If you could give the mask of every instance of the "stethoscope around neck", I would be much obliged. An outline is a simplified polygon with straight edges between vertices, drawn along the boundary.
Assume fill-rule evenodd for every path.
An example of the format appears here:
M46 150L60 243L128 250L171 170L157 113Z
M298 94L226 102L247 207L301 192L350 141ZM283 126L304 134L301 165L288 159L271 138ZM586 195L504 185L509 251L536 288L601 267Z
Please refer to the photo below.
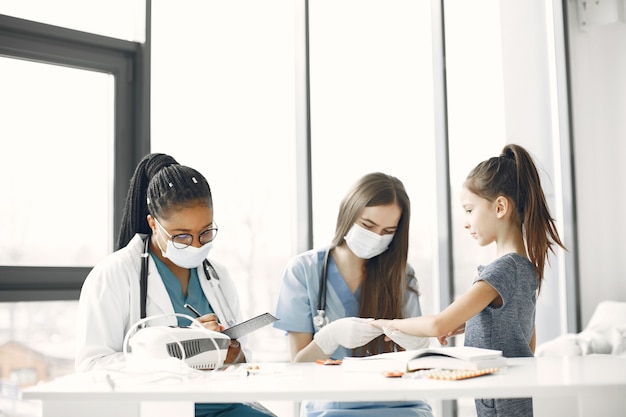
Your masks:
M317 313L313 319L314 328L318 331L323 327L330 322L329 318L326 315L325 309L326 305L327 281L327 277L328 257L330 252L330 248L326 250L324 255L321 274L320 273L319 289L317 307Z
M226 319L226 323L229 327L236 324L235 317L228 303L221 287L219 284L219 277L215 269L208 259L204 259L202 264L205 271L206 278L210 281L214 289L217 302ZM142 258L140 277L140 309L141 319L146 318L147 314L146 309L148 274L150 234L144 239L144 248L141 256Z

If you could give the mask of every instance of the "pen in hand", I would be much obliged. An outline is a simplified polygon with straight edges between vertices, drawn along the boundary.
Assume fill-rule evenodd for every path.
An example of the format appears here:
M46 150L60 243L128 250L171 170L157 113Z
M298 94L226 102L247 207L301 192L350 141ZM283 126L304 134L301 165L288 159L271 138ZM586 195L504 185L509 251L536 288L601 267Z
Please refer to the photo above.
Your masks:
M201 317L202 316L194 307L189 304L184 304L184 307L191 311L195 316L197 318Z
M225 328L219 324L217 320L217 316L214 314L209 314L207 318L203 319L200 323L206 328L213 331L221 332ZM184 307L191 311L197 318L201 318L202 316L194 307L189 304L184 304Z

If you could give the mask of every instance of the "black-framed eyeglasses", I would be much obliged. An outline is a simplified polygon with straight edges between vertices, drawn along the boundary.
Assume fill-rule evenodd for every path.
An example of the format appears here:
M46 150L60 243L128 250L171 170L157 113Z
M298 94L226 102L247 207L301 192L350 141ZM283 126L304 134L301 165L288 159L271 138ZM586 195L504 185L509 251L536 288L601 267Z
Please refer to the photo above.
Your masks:
M160 223L155 217L154 220L158 225L170 238L172 242L174 247L178 249L183 249L191 245L194 239L194 235L190 234L182 233L184 234L171 235ZM213 241L217 235L218 229L217 224L213 222L212 227L200 233L198 237L199 242L202 246Z

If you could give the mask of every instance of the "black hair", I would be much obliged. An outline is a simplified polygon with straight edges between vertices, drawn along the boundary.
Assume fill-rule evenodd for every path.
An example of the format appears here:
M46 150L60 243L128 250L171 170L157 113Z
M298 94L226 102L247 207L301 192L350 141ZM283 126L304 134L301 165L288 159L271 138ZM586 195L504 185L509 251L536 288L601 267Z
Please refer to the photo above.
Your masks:
M128 244L136 233L151 234L146 215L150 214L158 218L167 218L169 211L173 209L189 206L199 202L206 204L209 209L213 207L212 196L210 187L204 176L194 169L180 164L172 157L166 154L158 153L152 153L145 156L138 164L131 179L125 203L116 248L120 249Z

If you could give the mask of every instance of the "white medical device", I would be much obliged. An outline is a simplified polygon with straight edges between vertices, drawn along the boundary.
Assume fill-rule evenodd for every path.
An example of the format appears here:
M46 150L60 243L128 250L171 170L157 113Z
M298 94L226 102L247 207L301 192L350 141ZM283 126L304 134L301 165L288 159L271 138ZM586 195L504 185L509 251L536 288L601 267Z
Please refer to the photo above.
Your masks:
M225 334L198 327L185 327L154 326L142 328L130 338L129 343L133 354L144 359L165 359L171 357L183 359L186 364L195 369L211 369L220 368L224 363L228 350L230 338Z

